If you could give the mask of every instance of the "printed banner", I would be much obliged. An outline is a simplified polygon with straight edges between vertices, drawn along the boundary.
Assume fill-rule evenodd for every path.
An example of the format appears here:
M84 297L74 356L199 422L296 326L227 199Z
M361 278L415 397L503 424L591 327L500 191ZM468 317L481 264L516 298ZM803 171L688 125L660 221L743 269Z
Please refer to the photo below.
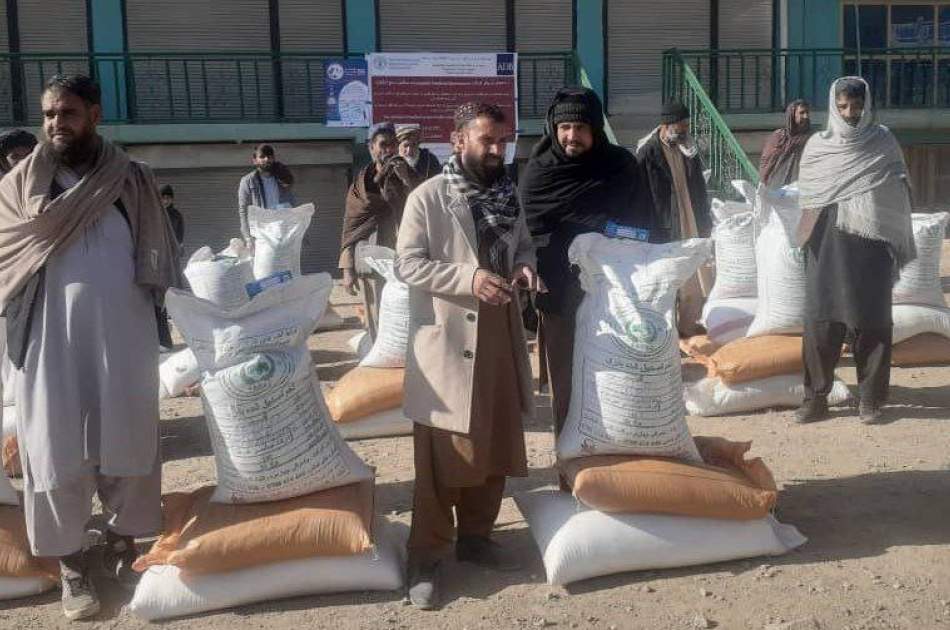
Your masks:
M370 123L370 101L367 63L365 58L327 60L324 64L326 104L327 104L326 123L327 127L367 127Z
M373 123L390 122L395 124L416 123L422 127L422 143L442 159L451 152L450 137L453 130L453 113L458 106L469 101L482 101L496 104L502 108L509 122L512 142L508 146L509 161L513 158L515 145L515 131L518 127L517 108L517 53L374 53L367 55Z

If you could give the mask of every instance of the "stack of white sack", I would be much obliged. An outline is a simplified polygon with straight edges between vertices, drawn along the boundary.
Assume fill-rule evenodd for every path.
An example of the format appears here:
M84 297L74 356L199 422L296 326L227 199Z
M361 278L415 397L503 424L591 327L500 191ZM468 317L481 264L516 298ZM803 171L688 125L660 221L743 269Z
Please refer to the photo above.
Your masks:
M145 572L129 608L146 619L161 619L282 597L331 592L400 588L402 579L401 560L387 527L373 533L374 474L344 442L332 424L305 341L325 310L333 282L327 274L298 277L265 289L238 309L228 310L184 292L170 289L166 305L202 368L202 398L215 456L218 485L164 497L164 533L150 552L135 564Z
M756 219L764 224L755 242L755 262L757 297L755 315L744 338L733 339L721 346L715 345L709 348L709 355L695 357L707 366L707 377L686 386L683 392L687 408L691 415L712 416L750 412L779 407L795 407L801 404L804 394L801 342L805 311L805 268L804 252L793 244L792 237L801 219L796 187L791 186L772 191L761 186L758 192ZM846 385L838 379L828 397L830 405L841 405L851 397Z
M757 300L757 285L755 247L758 225L756 214L754 187L747 181L737 180L732 182L733 187L746 198L742 202L713 199L712 210L714 225L712 236L715 253L715 282L704 306L701 321L711 342L720 346L745 335L755 315Z
M569 470L578 497L579 473L601 466L636 466L638 461L665 462L701 471L704 459L685 422L678 340L673 318L677 290L709 256L710 241L699 239L661 245L611 239L590 233L576 238L569 250L570 261L580 268L581 284L586 294L578 311L574 355L572 396L569 413L557 443L559 467L565 475ZM804 541L797 533L764 516L751 520L689 517L680 513L656 514L624 513L622 494L636 491L642 478L630 484L613 484L616 491L607 503L620 509L612 510L587 494L587 500L600 507L582 507L566 492L532 492L516 497L542 555L549 584L561 584L612 573L688 565L785 552Z
M315 212L315 205L310 203L301 206L290 208L264 209L254 206L248 207L248 222L251 235L254 239L253 274L257 280L278 279L285 279L302 276L301 254L305 238ZM331 305L315 327L316 331L334 330L344 326L344 320Z
M15 395L15 374L13 365L7 354L6 341L6 323L4 318L0 318L0 395L2 395L2 436L0 436L0 457L5 475L18 478L22 473L17 436L17 411Z
M26 532L25 518L16 493L9 480L0 474L0 600L8 600L34 596L50 590L58 584L59 568L55 559L45 558L38 558L32 555Z
M893 340L892 363L897 366L937 365L950 363L950 311L945 304L940 269L944 238L950 214L943 212L928 214L912 214L914 240L918 257L901 270L899 281L895 284L892 296Z
M396 278L394 271L395 252L389 248L378 246L367 246L361 250L362 261L386 280L380 296L378 331L371 350L360 362L360 367L391 368L404 368L409 330L409 289L407 285Z
M241 239L232 239L228 248L216 254L207 245L199 249L189 258L184 270L184 274L194 295L226 309L236 309L248 303L255 284L252 258ZM159 366L160 383L159 392L160 399L182 396L201 379L201 373L196 359L190 347L165 355Z

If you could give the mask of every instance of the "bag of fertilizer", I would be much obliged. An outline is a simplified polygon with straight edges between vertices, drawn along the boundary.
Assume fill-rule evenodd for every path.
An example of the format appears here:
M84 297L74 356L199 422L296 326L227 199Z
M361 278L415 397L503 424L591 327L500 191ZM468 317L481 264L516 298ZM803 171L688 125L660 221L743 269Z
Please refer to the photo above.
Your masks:
M413 434L413 422L405 417L403 410L399 408L374 413L354 421L336 424L339 433L346 440L351 441L389 437L409 436Z
M659 245L630 240L612 239L596 234L579 235L569 248L569 260L580 268L580 279L585 296L578 311L573 359L572 392L568 415L556 446L560 460L596 454L633 454L701 460L684 419L681 365L674 315L677 291L709 256L711 243L707 238Z
M941 335L945 337L950 337L950 309L943 307L937 307L902 304L894 304L892 308L892 319L893 323L892 342L896 344L918 335L930 333Z
M374 549L357 555L314 557L273 563L228 572L185 576L178 567L167 565L151 567L144 572L128 608L137 617L151 621L187 616L260 602L271 602L278 599L332 593L376 591L396 591L402 588L404 574L402 552L405 546L405 527L381 520L376 527L376 543Z
M708 336L716 345L724 345L741 337L745 337L751 324L755 317L758 302L758 298L734 298L721 300L708 300L704 305L700 321L707 331Z
M934 334L922 334L893 345L891 360L891 365L898 367L931 366L950 364L950 338Z
M716 274L715 283L708 297L708 301L739 298L755 298L757 293L756 252L755 246L756 236L756 221L752 212L732 216L717 224L711 234L715 245L715 256Z
M191 256L184 270L184 274L195 296L213 303L225 309L235 309L247 303L250 298L246 287L255 280L253 272L252 261L242 243L237 239L233 239L230 247L216 255L208 246L202 247Z
M384 368L404 367L409 333L409 289L407 285L396 278L393 269L395 253L392 249L376 246L369 246L362 250L365 263L384 278L386 282L381 292L379 314L378 331L372 349L360 362L360 366Z
M198 383L201 377L201 371L194 353L187 347L186 349L170 354L160 363L159 372L160 379L159 398L163 399L181 396L190 387Z
M900 272L900 278L893 288L893 304L912 304L945 307L940 269L944 237L950 213L942 212L932 214L912 213L913 233L917 254L916 259L907 264Z
M802 404L804 397L803 377L800 373L776 376L731 385L724 383L720 378L707 377L693 383L688 383L684 390L684 398L688 414L696 416L718 416L731 414L748 413L777 408L795 408ZM828 397L828 404L832 406L842 405L851 398L848 388L842 380L836 380Z
M757 287L758 297L756 314L746 336L777 334L802 333L805 309L805 256L803 250L794 246L789 234L794 234L801 219L801 211L797 205L797 197L775 198L776 191L768 191L772 196L763 193L762 198L766 208L763 219L767 221L756 242Z
M57 585L59 573L57 562L52 558L38 558L32 555L26 531L25 516L22 508L17 505L17 496L8 479L0 474L0 600L7 600L33 596L48 591Z
M295 278L301 275L300 257L304 238L316 207L311 203L299 207L288 209L264 209L253 206L248 207L248 221L250 233L254 241L253 274L258 279L263 279L283 271L289 271Z
M281 500L373 477L372 471L349 449L332 425L305 341L325 310L333 280L326 273L297 278L266 290L240 309L227 310L173 288L168 294L167 306L205 374L202 384L202 397L216 462L218 484L214 502L243 503Z
M753 520L731 520L655 514L608 514L582 506L567 492L540 491L516 495L516 503L524 516L542 556L548 584L563 585L590 578L624 572L693 566L753 557L781 555L807 542L794 526L781 524L771 516Z

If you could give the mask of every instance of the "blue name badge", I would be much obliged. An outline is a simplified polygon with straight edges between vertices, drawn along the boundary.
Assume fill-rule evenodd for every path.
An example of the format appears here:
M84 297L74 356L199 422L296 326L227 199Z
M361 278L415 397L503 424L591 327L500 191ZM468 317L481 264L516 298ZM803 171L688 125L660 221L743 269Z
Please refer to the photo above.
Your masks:
M253 298L268 289L281 284L288 282L292 279L292 273L289 271L281 271L257 281L244 285L249 298Z
M620 224L614 221L609 221L605 227L604 234L611 238L621 238L649 242L650 230Z

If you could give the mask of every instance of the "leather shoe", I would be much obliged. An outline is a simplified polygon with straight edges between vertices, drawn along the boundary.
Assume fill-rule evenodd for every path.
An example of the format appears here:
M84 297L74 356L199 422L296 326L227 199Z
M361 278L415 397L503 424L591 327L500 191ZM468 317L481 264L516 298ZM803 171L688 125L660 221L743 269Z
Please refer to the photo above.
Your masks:
M422 610L436 610L439 605L439 588L438 577L439 561L420 563L411 566L409 575L408 597L412 605Z
M505 554L500 545L486 537L478 536L465 536L458 539L456 543L456 559L460 562L466 562L474 564L480 567L496 571L506 572L517 571L521 569L521 565L516 560Z
M807 400L795 411L794 418L795 422L801 424L805 424L825 420L829 418L829 412L826 399L822 398L815 398L817 399Z

